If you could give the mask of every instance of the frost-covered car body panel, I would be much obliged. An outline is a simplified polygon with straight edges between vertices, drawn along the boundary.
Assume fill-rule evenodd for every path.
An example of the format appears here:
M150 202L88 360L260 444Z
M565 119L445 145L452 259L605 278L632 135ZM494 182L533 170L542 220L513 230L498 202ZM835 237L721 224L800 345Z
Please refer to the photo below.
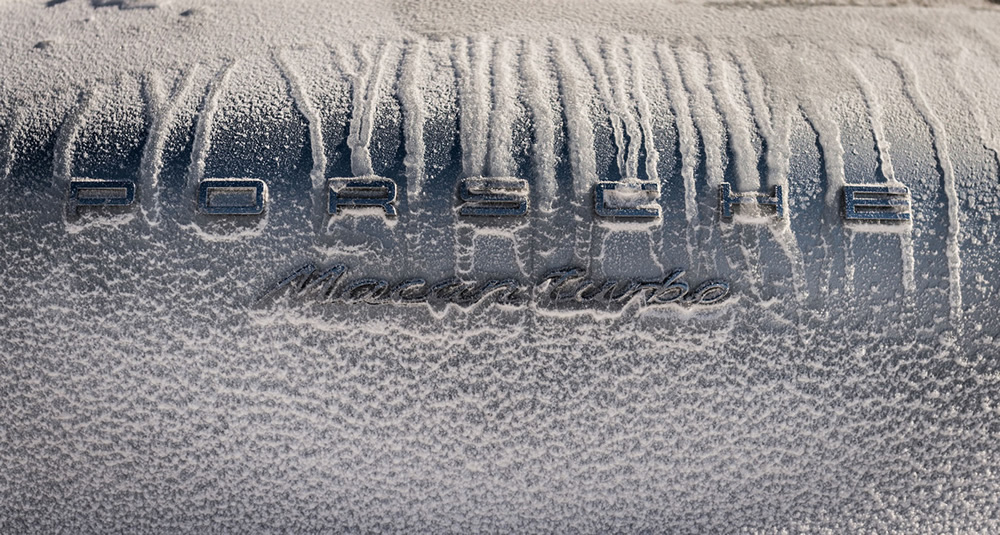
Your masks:
M846 7L616 3L307 3L112 3L9 1L0 8L0 228L1 346L0 531L476 530L651 531L779 530L986 531L997 528L997 249L999 13L991 4ZM844 187L906 187L910 222L849 221ZM768 207L723 218L722 187L780 201L784 218ZM507 179L486 207L508 212L462 213L479 199L464 179ZM596 195L600 184L654 184L659 196L636 189L602 213ZM242 181L214 206L210 197L223 179ZM343 199L384 201L365 207L331 205L331 190ZM330 180L369 180L369 189L337 190ZM726 290L714 300L694 298L705 283ZM628 209L658 209L657 217L630 217Z

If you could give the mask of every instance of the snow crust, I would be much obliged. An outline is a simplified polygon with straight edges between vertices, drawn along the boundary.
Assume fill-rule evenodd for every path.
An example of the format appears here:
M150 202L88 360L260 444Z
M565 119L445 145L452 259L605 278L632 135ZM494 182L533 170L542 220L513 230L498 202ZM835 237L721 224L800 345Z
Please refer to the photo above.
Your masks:
M315 532L369 531L494 532L1000 532L1000 368L1000 240L1000 6L980 1L844 2L451 1L186 1L9 0L0 4L0 463L0 532ZM516 304L483 300L475 306L328 302L287 297L258 304L260 294L303 264L343 265L374 280L538 281L554 268L576 266L592 281L662 279L680 269L691 286L724 280L732 295L717 306L552 307L539 294ZM456 209L459 180L479 176L527 179L531 193L526 217L469 219ZM840 188L849 183L905 185L912 192L912 223L845 225ZM195 192L201 179L257 177L269 184L265 214L224 220L197 213ZM599 181L659 182L662 217L634 222L597 219L592 189ZM327 214L327 179L368 175L393 179L398 189L395 219L378 208ZM787 220L719 221L718 191L724 181L738 191L784 191ZM127 207L70 209L66 192L74 176L136 181L136 203ZM621 195L621 204L644 204L646 197Z

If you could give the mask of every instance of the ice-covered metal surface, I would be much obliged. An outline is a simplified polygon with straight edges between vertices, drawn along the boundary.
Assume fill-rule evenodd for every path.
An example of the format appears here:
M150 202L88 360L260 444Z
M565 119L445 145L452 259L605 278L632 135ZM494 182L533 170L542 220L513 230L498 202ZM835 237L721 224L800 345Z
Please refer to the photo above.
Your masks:
M857 6L750 3L538 2L257 2L14 1L0 9L0 532L484 531L827 531L922 532L998 530L1000 398L996 204L1000 187L1000 8L989 3Z

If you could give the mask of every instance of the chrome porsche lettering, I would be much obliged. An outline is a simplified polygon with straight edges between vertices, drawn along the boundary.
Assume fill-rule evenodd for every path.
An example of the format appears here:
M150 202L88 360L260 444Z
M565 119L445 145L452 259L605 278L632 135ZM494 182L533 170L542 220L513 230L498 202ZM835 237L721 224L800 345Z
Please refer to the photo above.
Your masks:
M740 193L733 193L731 183L723 182L720 186L720 196L721 216L726 219L734 219L734 207L756 209L761 209L768 207L773 210L773 217L777 219L784 219L786 215L784 193L781 185L775 185L771 195L756 192Z
M124 206L132 204L135 198L135 182L123 180L106 180L87 178L75 178L70 181L70 188L69 201L71 209L84 206Z
M606 181L597 183L594 188L595 212L598 216L618 218L658 218L661 214L661 209L658 203L660 195L660 184L656 182L646 182L634 181L612 182Z
M200 182L198 192L198 205L200 213L215 215L258 215L264 212L267 196L267 186L263 180L257 179L225 178L227 179L205 179Z
M910 190L904 186L876 185L854 185L844 185L843 191L844 207L844 218L849 221L886 222L905 222L911 220Z
M514 177L470 177L459 181L458 215L482 218L523 216L527 214L531 191L529 181ZM901 223L909 222L912 216L911 193L905 186L880 184L849 184L842 187L844 221L848 222ZM624 219L656 219L662 216L659 182L631 180L601 181L593 186L594 212L598 217ZM251 178L202 179L197 192L198 212L211 215L256 215L264 212L268 200L268 189L265 181ZM396 217L398 187L393 179L377 176L328 179L328 214L336 215L347 209L380 209L377 213L385 217ZM719 187L719 207L721 219L736 222L762 222L788 219L787 193L782 185L775 185L770 194L758 192L734 192L731 183L723 182ZM70 181L69 208L122 206L134 203L136 186L134 181L74 178Z
M397 187L395 182L388 178L373 176L368 177L346 178L336 178L328 180L329 202L329 214L335 215L345 208L363 208L382 207L385 216L394 217L398 214L395 205L397 198Z
M462 179L459 194L462 204L459 210L460 215L467 216L484 216L505 217L526 215L527 211L529 192L528 182L522 179L506 177L490 178L477 177Z

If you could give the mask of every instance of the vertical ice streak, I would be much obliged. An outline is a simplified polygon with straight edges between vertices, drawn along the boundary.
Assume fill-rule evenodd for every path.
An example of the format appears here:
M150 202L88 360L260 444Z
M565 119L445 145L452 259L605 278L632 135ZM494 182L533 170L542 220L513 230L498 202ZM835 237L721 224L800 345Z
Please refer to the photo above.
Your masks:
M626 167L626 155L627 149L623 121L623 116L613 97L608 78L602 65L601 55L588 43L582 40L576 42L576 47L580 56L589 70L600 99L603 103L609 115L616 149L616 157L619 173L624 177L629 177ZM607 62L612 62L610 57Z
M961 287L960 226L959 200L956 188L956 180L953 165L949 154L947 133L943 124L928 104L920 88L918 74L906 58L897 54L892 54L891 59L897 66L902 76L905 91L930 129L932 143L943 179L944 190L947 200L948 218L949 222L946 253L949 267L949 286L951 317L954 321L962 318L962 300Z
M769 188L780 184L787 190L791 151L790 145L791 113L795 106L788 96L788 88L771 86L770 100L765 91L765 84L752 59L744 50L738 48L731 50L734 60L742 75L746 96L758 131L767 148L765 153L766 171L765 185Z
M322 117L310 98L301 74L289 59L279 50L274 56L289 85L292 97L298 109L307 121L310 139L310 145L313 164L310 174L313 190L321 190L325 187L327 162L323 132Z
M787 113L799 112L815 134L823 166L822 175L825 189L823 200L822 218L825 223L816 238L814 248L821 251L822 282L819 289L822 294L829 292L833 269L833 255L830 244L834 242L833 229L842 230L837 224L839 208L838 200L845 182L844 151L840 136L840 129L827 104L828 96L823 94L827 82L813 72L792 46L774 52L775 57L782 62L780 70L785 73L781 78L786 81L781 92L788 95ZM789 125L790 118L777 124ZM781 138L788 140L789 130ZM831 70L836 66L831 64L826 67ZM790 158L790 148L786 150Z
M645 156L644 167L647 179L654 182L659 182L658 170L659 154L655 146L655 140L653 124L653 113L646 91L645 71L646 67L643 47L637 39L633 38L627 40L624 45L628 61L632 83L632 97L635 103L638 123L637 134L641 136L642 146L645 150ZM650 248L650 257L653 263L664 269L660 262L657 251L664 248L665 232L645 232ZM635 177L639 177L638 168L638 154L640 145L637 139L632 144L635 149L636 155L633 159L633 165L635 169Z
M487 171L490 176L513 176L516 170L513 154L513 125L517 119L518 109L519 88L516 68L517 56L517 43L509 39L499 39L494 48L492 66L492 83L493 107L490 119ZM498 234L503 238L510 240L513 246L514 259L522 275L530 275L531 239L526 234L529 225L524 220L512 222L508 229ZM484 236L488 234L482 229L477 229L477 235Z
M707 58L697 50L689 47L684 50L676 50L676 56L682 79L692 97L692 108L694 122L701 135L705 159L707 190L714 195L725 178L725 169L723 163L723 154L726 145L725 130L708 87ZM700 265L715 270L717 257L711 254L706 247L701 250ZM703 239L711 241L715 230L715 226L707 226ZM723 227L722 232L728 232L727 228Z
M522 77L525 85L526 99L534 127L533 159L538 179L538 189L540 201L539 209L544 212L552 211L557 189L555 171L556 167L555 142L556 120L548 99L547 90L551 82L547 72L540 65L543 61L547 61L547 55L543 54L537 41L529 39L524 42L524 48L521 58Z
M835 224L839 219L839 200L845 182L844 149L841 138L840 127L828 105L829 97L823 93L826 80L811 69L811 65L803 62L800 53L790 57L788 68L797 73L795 82L790 84L793 94L797 96L798 107L807 122L816 134L819 149L824 165L823 173L824 189L822 218L825 223L821 229L816 248L822 251L821 262L824 284L819 288L822 293L829 292L834 269L834 254L831 248L836 239L833 233L837 231L843 233L843 227ZM831 71L836 66L831 64L824 67Z
M398 91L403 115L405 156L404 165L406 171L408 196L411 203L421 196L425 178L425 149L424 136L425 104L421 90L421 85L424 81L423 69L426 53L424 40L415 40L410 46L404 61Z
M54 147L53 162L53 185L58 186L62 182L68 182L72 175L73 161L73 152L79 132L83 125L85 116L90 112L99 94L103 92L103 87L98 84L80 92L77 104L70 112L58 132Z
M186 183L188 189L194 188L204 176L206 161L211 145L211 139L215 116L219 107L219 102L223 92L227 86L232 72L237 63L233 61L226 64L212 82L203 103L197 119L191 157Z
M846 60L852 67L854 75L866 104L878 157L878 165L881 172L888 182L897 182L889 151L891 144L885 134L883 122L883 109L874 86L857 65L853 62Z
M853 253L855 233L846 233L846 245L844 248L845 270L844 290L848 296L853 294L855 290L854 285L855 281L856 265Z
M150 117L150 130L143 151L140 167L140 176L143 185L149 192L146 196L152 204L146 218L153 224L159 220L159 178L163 168L163 151L176 115L178 105L185 100L193 85L193 81L199 67L195 63L187 73L181 76L172 92L168 96L161 73L155 72L150 74L145 87L148 101L148 113Z
M646 160L645 167L649 180L659 182L658 167L659 155L655 145L653 131L653 114L649 100L646 94L645 71L646 67L643 53L635 39L630 39L627 46L631 67L633 83L633 91L642 131L643 146L646 154Z
M370 42L358 47L355 54L351 55L347 54L335 46L332 53L351 82L351 111L347 137L346 141L351 153L351 164L352 172L356 175L365 175L370 173L364 170L366 166L365 157L367 149L361 141L360 136L368 91L367 87L370 82L371 73L374 69L374 62L371 57ZM367 167L371 167L370 156L367 162Z
M490 176L510 176L514 169L512 146L513 124L515 120L518 88L514 69L515 55L512 49L515 45L508 39L500 39L494 49L493 65L492 69L493 109L490 115L488 164L487 171Z
M712 95L727 136L728 145L731 156L730 164L735 168L735 180L737 191L760 191L760 181L757 169L757 156L750 136L753 126L750 111L740 106L736 101L729 71L731 67L725 59L725 55L713 44L701 40L705 50L708 81L707 86ZM741 245L735 248L742 258L749 281L755 275L757 280L749 284L753 291L763 286L763 273L760 266L760 228L745 228L744 239L753 240L750 247ZM721 227L722 234L729 240L739 240L732 234L737 230L733 224Z
M580 207L581 200L589 198L591 187L597 182L596 159L594 144L594 126L589 114L590 94L589 86L581 79L580 70L574 63L569 44L561 37L554 41L554 53L560 84L560 91L566 124L574 193L574 205ZM594 223L592 218L587 219L588 223L584 223L584 219L578 215L574 229L574 255L577 260L590 259L589 255L593 234Z
M768 188L778 185L785 186L787 196L791 151L790 139L792 111L798 107L789 95L789 88L771 84L770 100L765 93L765 86L763 78L750 57L744 50L737 48L733 50L733 56L743 75L748 100L760 134L767 147L765 156L766 168L766 177L765 182Z
M463 176L479 176L484 173L489 135L489 113L492 106L490 89L490 39L484 35L472 39L456 43L453 58L458 80L460 107L460 136L462 151Z
M524 85L525 99L532 125L533 139L531 150L534 173L538 216L532 218L529 264L530 273L536 274L539 243L554 244L560 241L551 219L556 213L554 209L558 190L556 171L558 158L555 149L557 121L552 103L556 88L550 69L551 46L548 40L540 41L529 38L522 40L522 51L520 57L521 80ZM551 245L541 254L555 249Z
M560 85L560 93L562 98L568 136L568 145L575 193L578 197L586 194L593 184L597 182L596 163L596 156L594 148L594 127L589 114L589 92L572 62L568 44L562 39L557 39L554 43L555 52L554 56L557 63Z
M882 105L874 86L855 63L847 60L848 64L852 67L857 82L867 106L876 149L878 156L878 165L882 175L888 183L900 184L895 175L889 151L890 145L884 130L883 119L884 113ZM903 269L903 282L904 290L911 295L916 291L914 247L911 227L907 232L899 234Z
M903 268L903 281L904 291L911 295L916 292L915 273L915 263L914 244L912 231L908 231L899 235Z
M844 156L844 150L840 134L840 127L832 117L827 105L812 96L805 96L800 99L801 108L817 133L820 148L825 164L826 188L824 199L828 207L835 207L838 202L838 197L845 183Z
M687 222L686 241L689 262L694 262L694 238L693 233L697 218L696 190L694 172L699 156L697 135L688 101L688 95L684 88L674 54L667 42L656 43L655 50L674 115L677 131L681 165L681 174L684 190L685 217Z
M643 134L633 112L633 108L629 101L629 93L626 87L625 75L620 67L623 63L619 55L622 43L603 41L602 46L602 56L606 58L604 62L610 84L613 101L610 103L621 117L625 127L625 133L629 138L627 144L628 146L625 161L623 176L627 178L638 178L638 160Z
M770 150L771 140L774 135L773 121L765 93L765 85L750 56L743 47L734 47L730 52L743 77L743 82L748 102L759 133ZM786 103L777 101L776 107L780 107Z
M381 92L382 79L389 53L388 43L380 43L373 59L369 46L363 46L360 52L362 56L362 65L353 78L354 91L352 115L347 142L351 149L351 163L352 173L357 176L370 175L374 173L370 150L370 145Z
M699 55L695 50L689 49L684 52L676 51L676 60L680 70L680 76L687 90L692 97L692 114L696 127L700 131L703 142L708 185L712 190L717 189L724 180L724 172L722 160L722 152L724 144L723 126L715 110L712 97L707 87L708 82L704 62L698 60L695 56Z
M738 48L731 53L735 63L741 75L744 91L754 121L767 149L766 162L767 166L766 186L769 192L774 186L782 186L783 203L788 207L790 160L791 111L793 107L787 88L775 85L770 88L770 106L763 79L751 58ZM789 217L778 224L769 225L769 229L791 265L794 286L798 300L806 298L808 293L805 271L805 262ZM759 174L754 170L754 183L759 189L760 185ZM752 126L747 124L748 129Z
M456 217L454 224L454 245L456 268L457 275L467 275L471 273L474 267L475 251L475 228L470 224Z
M729 138L729 146L732 151L738 188L743 191L759 191L760 181L757 166L757 156L750 135L753 126L749 117L741 113L733 95L734 89L727 70L727 63L723 58L723 54L711 46L707 52L710 80L709 86L714 96Z
M452 59L458 80L460 117L459 131L462 154L462 173L463 177L482 176L486 171L486 162L490 138L490 113L493 107L491 87L491 59L493 43L489 36L482 35L455 43ZM476 228L456 214L454 229L456 268L459 274L466 275L474 269Z

